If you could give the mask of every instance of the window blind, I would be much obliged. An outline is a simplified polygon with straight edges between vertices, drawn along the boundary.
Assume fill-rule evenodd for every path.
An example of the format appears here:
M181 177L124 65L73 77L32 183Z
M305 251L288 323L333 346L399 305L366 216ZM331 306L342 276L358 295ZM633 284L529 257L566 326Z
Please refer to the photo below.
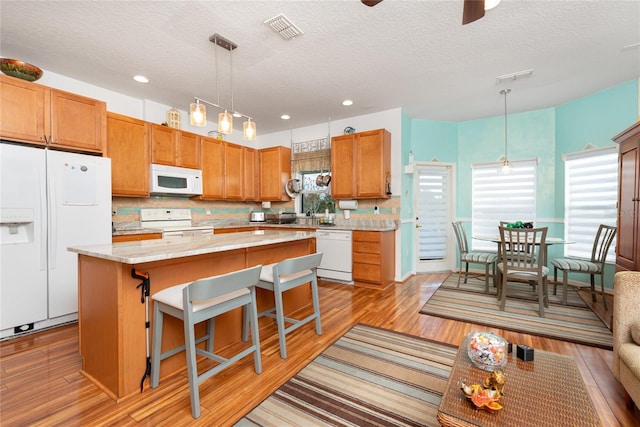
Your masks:
M447 251L447 234L449 225L447 218L449 199L449 191L448 172L446 168L425 166L417 169L417 182L419 194L417 198L418 222L418 243L419 259L424 261L429 260L440 260L445 259Z
M598 149L569 154L566 156L565 173L565 239L576 243L565 245L565 256L590 259L595 237L600 224L615 226L617 221L618 161L617 147L613 146L605 149ZM609 250L607 257L607 262L615 262L615 239Z
M501 172L502 163L472 164L472 235L497 235L500 221L514 222L519 221L536 221L536 183L537 161L533 160L511 161L511 171L508 175ZM491 242L472 240L471 245L473 249L496 251L496 244Z

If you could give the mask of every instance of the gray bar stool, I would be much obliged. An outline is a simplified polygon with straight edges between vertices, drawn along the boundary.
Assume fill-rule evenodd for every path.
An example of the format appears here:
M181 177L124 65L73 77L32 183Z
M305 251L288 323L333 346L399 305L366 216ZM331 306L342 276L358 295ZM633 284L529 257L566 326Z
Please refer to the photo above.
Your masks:
M257 286L274 292L275 306L262 312L258 313L258 317L264 316L276 319L279 337L280 353L283 359L287 357L286 344L286 335L311 321L315 319L316 334L322 335L316 270L321 261L322 253L315 253L308 255L288 259L278 263L263 266ZM284 311L282 294L286 291L305 284L311 282L313 313L302 319L289 318L284 316ZM243 340L248 340L248 324L256 325L245 312L245 319L243 329ZM285 322L292 324L285 328Z
M257 312L255 286L259 279L262 266L258 266L222 275L200 279L193 282L174 286L154 294L153 341L151 377L151 388L157 388L159 381L160 361L172 356L185 349L191 402L192 416L197 419L200 415L199 390L199 383L207 379L233 363L250 354L254 353L254 367L257 374L262 373L259 336L257 324ZM226 358L214 353L213 345L214 335L215 317L239 307L243 307L246 319L251 320L253 340L251 345L230 358ZM164 313L183 320L184 325L185 345L161 353L163 319ZM196 353L220 363L198 376ZM207 334L195 339L194 324L208 320ZM196 344L207 340L206 349L197 348Z

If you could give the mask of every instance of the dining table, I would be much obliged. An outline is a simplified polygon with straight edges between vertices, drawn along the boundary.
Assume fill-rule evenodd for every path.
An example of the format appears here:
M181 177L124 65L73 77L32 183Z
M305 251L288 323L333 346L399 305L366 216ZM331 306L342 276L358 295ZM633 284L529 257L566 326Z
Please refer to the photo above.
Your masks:
M500 234L494 235L475 235L471 237L474 239L484 241L488 241L493 242L497 244L498 251L498 262L500 262L501 256L501 247L500 245L501 241ZM545 246L549 247L547 246L562 244L571 244L576 242L564 238L558 237L546 237L545 242ZM501 277L498 269L496 267L496 282L501 284ZM544 251L543 265L547 267L547 256L548 250ZM540 245L539 240L534 244ZM498 296L500 296L500 292L498 292Z
M494 235L474 235L473 239L484 241L488 241L496 243L498 247L498 255L500 255L500 245L501 239L499 234ZM545 242L546 246L561 244L570 244L576 242L559 237L546 237ZM543 260L543 265L547 266L547 260L546 256L548 251L545 251L545 257ZM535 242L536 246L540 244L539 240L538 242Z

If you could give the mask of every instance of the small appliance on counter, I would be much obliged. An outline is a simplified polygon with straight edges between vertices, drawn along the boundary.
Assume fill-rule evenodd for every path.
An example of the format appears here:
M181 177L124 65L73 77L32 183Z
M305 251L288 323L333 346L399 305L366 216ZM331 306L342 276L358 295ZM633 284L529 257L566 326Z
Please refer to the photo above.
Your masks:
M282 213L266 213L265 218L266 222L272 224L288 224L295 223L297 217L295 212L284 212Z
M252 222L258 222L262 223L266 222L265 217L265 212L261 211L259 211L253 210L255 211L251 211L249 221Z

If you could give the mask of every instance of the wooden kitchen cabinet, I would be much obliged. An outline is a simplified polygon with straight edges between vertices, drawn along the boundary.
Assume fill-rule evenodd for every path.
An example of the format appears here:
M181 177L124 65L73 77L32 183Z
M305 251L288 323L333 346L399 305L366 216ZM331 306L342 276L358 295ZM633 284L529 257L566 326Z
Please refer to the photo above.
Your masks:
M379 129L352 134L338 136L332 138L331 168L332 178L332 198L338 199L354 198L358 199L371 198L390 198L391 150L391 135L386 129Z
M201 144L199 136L162 125L152 124L151 133L151 155L152 163L172 166L176 166L197 169L201 169Z
M258 200L258 194L259 194L257 173L259 169L258 161L257 150L249 147L242 147L244 162L244 200L249 201L254 201Z
M382 289L394 282L395 254L395 239L393 231L378 232L376 231L353 231L353 246L352 250L353 264L353 278L355 285Z
M107 116L107 157L111 158L112 180L112 194L116 196L149 197L149 123L133 118L109 112Z
M177 166L188 168L197 169L201 169L201 144L199 135L181 131L176 131L177 145Z
M618 199L618 212L616 258L616 271L627 270L636 271L640 270L640 146L640 121L613 138L615 142L620 144L619 151L619 176Z
M112 236L112 243L126 242L133 241L151 240L156 239L162 239L162 232L156 233L150 233L134 234L122 235Z
M106 103L101 101L62 91L0 74L0 138L21 142L32 143L76 151L102 153L107 140L106 117Z
M201 137L202 166L203 195L197 199L208 200L221 200L224 196L224 167L225 145L224 141L207 137Z
M224 147L224 200L244 200L244 156L241 144L239 145L225 142Z
M259 150L260 187L259 199L262 201L286 201L290 200L284 189L284 187L291 176L291 151L289 147L278 146Z
M173 166L177 166L177 142L174 129L163 125L151 124L151 157L152 163Z

